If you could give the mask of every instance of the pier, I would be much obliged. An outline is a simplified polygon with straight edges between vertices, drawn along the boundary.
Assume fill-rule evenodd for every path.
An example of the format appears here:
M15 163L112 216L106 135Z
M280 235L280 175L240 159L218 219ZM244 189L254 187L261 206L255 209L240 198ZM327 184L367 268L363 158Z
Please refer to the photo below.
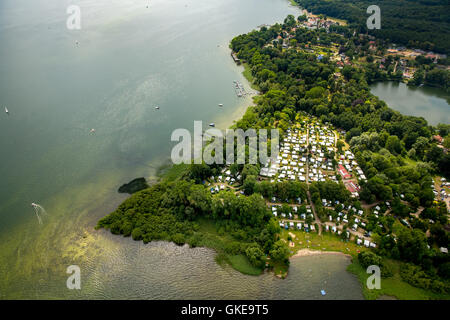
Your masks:
M254 95L258 93L256 92L249 92L244 88L243 84L238 81L234 80L233 82L233 86L235 90L237 96L239 97L243 97L247 95Z
M236 94L238 97L242 97L248 94L245 89L243 85L238 81L234 81L234 87Z
M239 66L241 63L241 62L239 58L237 57L236 53L232 52L231 51L231 55L235 63L237 63Z

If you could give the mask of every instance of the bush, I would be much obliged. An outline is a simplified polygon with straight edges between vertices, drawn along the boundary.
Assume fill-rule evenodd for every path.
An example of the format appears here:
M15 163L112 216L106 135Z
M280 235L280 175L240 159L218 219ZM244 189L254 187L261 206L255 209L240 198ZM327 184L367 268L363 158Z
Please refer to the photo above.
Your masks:
M132 239L135 240L142 240L142 236L143 232L142 232L141 228L138 227L138 228L133 229L132 233L131 236L132 234Z
M281 240L278 240L273 246L273 248L274 249L270 250L270 256L271 256L273 260L278 261L284 262L288 261L289 257L289 249L285 242Z
M371 265L376 265L380 267L381 269L382 263L382 258L374 253L370 251L363 251L358 254L358 259L360 263L364 268L368 268Z
M178 233L174 234L171 238L171 239L175 244L179 245L183 245L185 243L185 239L184 235L180 233Z
M381 276L385 278L392 277L394 273L394 272L392 268L389 264L382 263L381 270Z
M439 279L435 279L431 277L426 273L418 266L412 264L406 263L401 268L400 274L403 280L413 286L425 289L431 290L437 293L448 293L450 290L449 284L444 282Z
M196 233L187 240L187 242L191 248L194 248L200 246L201 242L201 237L200 235Z
M241 245L240 243L236 241L234 241L227 243L225 246L225 250L228 254L235 255L239 254L241 251Z
M245 250L245 254L248 259L252 265L256 267L261 268L264 266L265 261L265 257L264 253L258 245L252 245L254 246L250 246Z
M440 276L445 279L450 279L450 262L446 262L439 266L439 272L438 270L439 276Z

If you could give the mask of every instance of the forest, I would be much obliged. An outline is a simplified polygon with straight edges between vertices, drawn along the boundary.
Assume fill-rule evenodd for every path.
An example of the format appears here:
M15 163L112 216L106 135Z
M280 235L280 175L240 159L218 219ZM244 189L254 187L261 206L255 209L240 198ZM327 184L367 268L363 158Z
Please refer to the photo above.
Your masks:
M362 33L368 32L378 38L381 38L397 44L404 45L412 48L416 48L449 54L450 52L450 30L449 5L447 0L379 0L377 1L365 0L356 1L352 0L295 0L300 6L316 14L323 14L348 21L350 26ZM377 30L367 30L366 21L369 16L366 11L370 5L379 5L381 12L381 29Z
M189 168L187 176L181 175L174 181L167 181L156 184L150 188L136 193L120 205L117 210L100 220L97 225L96 229L103 228L108 229L114 234L120 234L124 236L131 236L134 240L146 242L161 240L170 241L180 245L187 243L192 247L203 246L211 247L217 250L219 254L232 256L241 255L245 256L254 268L261 270L265 267L266 255L270 254L273 261L288 265L289 252L286 244L278 239L280 228L272 216L261 196L256 194L248 196L237 196L232 192L223 192L219 194L213 195L201 184L197 184L188 177L198 175L201 170L192 169L200 165L193 165ZM207 238L200 226L205 220L211 222L217 230L218 236L227 235L222 237Z

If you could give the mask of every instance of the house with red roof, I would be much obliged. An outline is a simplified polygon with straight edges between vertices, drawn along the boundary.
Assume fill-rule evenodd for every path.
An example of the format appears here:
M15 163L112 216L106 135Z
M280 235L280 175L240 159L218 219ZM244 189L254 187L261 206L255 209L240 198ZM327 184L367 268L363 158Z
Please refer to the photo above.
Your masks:
M345 179L350 179L352 177L344 167L343 165L339 165L338 167L338 171L341 176Z

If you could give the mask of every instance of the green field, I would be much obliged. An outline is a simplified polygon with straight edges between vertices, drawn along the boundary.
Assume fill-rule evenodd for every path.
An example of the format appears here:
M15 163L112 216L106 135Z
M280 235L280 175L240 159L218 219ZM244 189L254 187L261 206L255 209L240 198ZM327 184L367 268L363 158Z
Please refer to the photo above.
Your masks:
M240 254L238 255L230 255L228 256L228 260L231 266L235 269L244 274L251 275L260 275L262 272L262 270L254 267L250 263L244 255Z
M250 84L251 88L255 90L260 91L259 86L254 83L254 79L255 79L253 75L252 76L251 68L247 63L243 63L244 69L244 70L242 73L246 79L247 79Z
M402 300L416 300L445 299L449 299L449 297L444 295L440 295L433 292L412 286L402 280L400 274L401 262L384 258L383 263L389 265L393 272L393 276L388 278L381 278L381 290L373 289L371 290L367 288L366 283L367 279L370 275L366 273L366 271L359 263L357 258L354 258L352 264L347 267L348 271L357 275L362 285L363 293L364 297L369 300L373 300L378 298L381 296L390 296Z
M320 235L314 232L312 233L307 233L302 231L292 230L283 230L281 234L281 238L287 240L289 233L295 234L295 238L293 238L294 247L290 247L292 254L295 254L298 250L307 248L312 250L329 251L333 251L340 252L354 256L356 256L359 252L369 250L365 247L356 245L352 240L347 242L342 240L337 236L331 233L324 232Z
M201 235L201 239L198 245L214 249L217 253L215 260L221 265L227 264L231 266L236 270L244 274L251 275L260 275L263 270L252 266L247 258L241 254L233 254L227 252L227 247L229 247L232 242L237 242L229 234L219 234L213 221L204 219L200 219L196 221L199 225L198 235Z

